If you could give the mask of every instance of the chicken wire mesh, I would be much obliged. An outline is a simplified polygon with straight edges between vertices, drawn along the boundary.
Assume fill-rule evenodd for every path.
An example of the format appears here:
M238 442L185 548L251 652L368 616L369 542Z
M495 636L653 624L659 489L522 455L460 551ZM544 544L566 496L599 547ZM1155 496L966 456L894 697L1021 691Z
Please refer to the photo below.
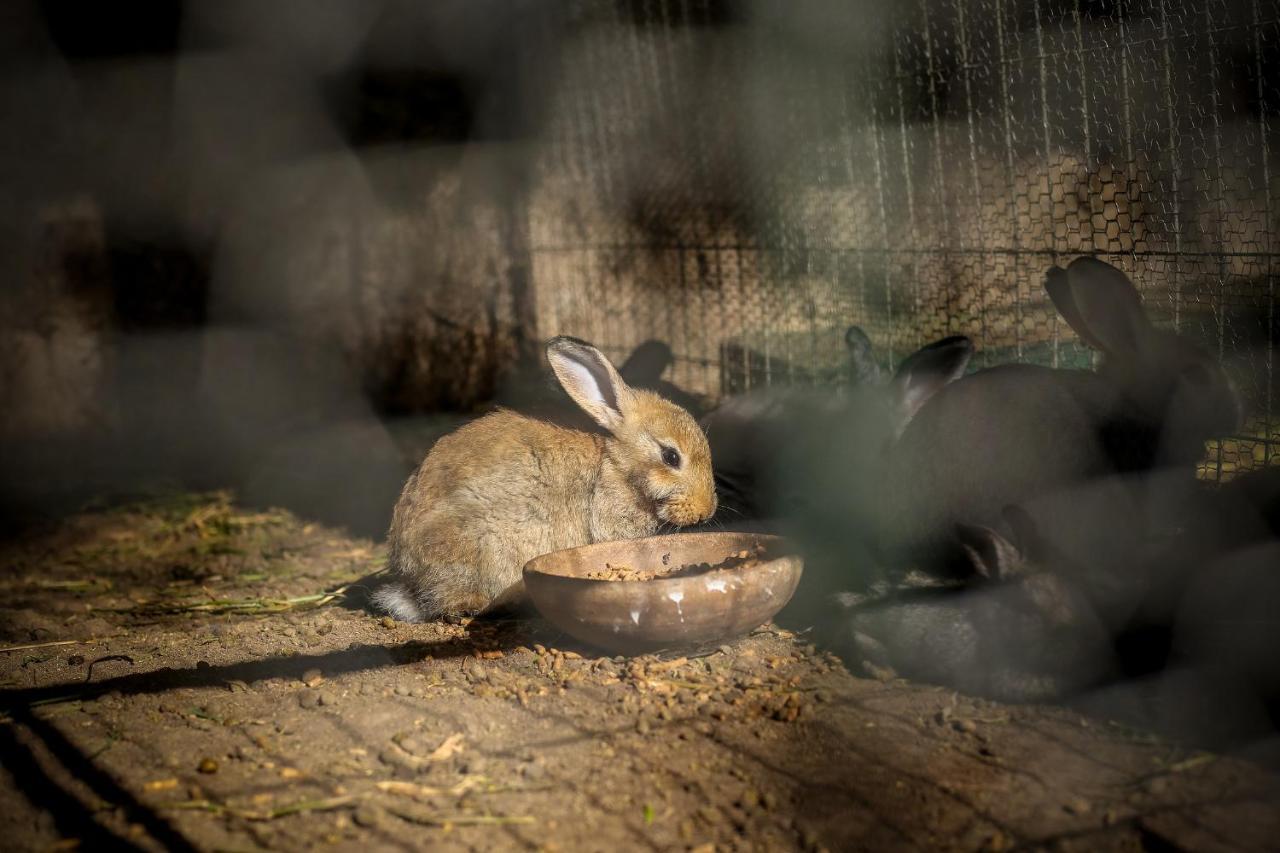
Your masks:
M554 97L528 205L527 233L534 321L539 334L570 333L592 340L618 359L649 337L666 340L677 355L673 381L710 398L774 383L837 384L848 371L843 334L850 323L866 329L886 368L931 339L962 332L976 341L975 368L1011 361L1087 367L1094 356L1059 319L1042 290L1044 270L1081 254L1097 255L1131 274L1154 320L1197 340L1226 363L1249 404L1250 418L1241 434L1211 447L1202 474L1217 477L1280 459L1275 296L1280 182L1274 177L1280 91L1280 3L1261 0L1069 2L998 0L768 4L683 0L588 2L573 6L550 78Z

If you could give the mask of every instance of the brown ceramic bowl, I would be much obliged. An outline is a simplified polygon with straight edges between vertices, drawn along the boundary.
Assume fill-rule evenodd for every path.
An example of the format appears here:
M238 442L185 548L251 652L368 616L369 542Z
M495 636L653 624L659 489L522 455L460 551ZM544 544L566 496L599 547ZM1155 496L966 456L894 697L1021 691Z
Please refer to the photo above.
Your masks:
M761 534L721 532L680 534L601 543L549 553L531 560L523 569L524 584L532 601L545 618L579 641L617 653L630 654L713 645L743 635L769 621L792 597L802 572L802 561L779 537ZM759 563L697 574L640 581L592 580L585 575L605 569L606 563L647 570L701 563L717 564L741 550L755 551L757 544L764 549Z

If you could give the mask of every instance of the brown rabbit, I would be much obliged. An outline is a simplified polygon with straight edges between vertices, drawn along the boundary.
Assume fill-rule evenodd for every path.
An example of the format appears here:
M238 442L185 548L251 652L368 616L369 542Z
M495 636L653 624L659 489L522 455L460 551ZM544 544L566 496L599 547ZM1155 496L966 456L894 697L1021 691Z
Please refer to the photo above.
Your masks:
M389 534L390 565L397 578L374 593L374 603L405 621L422 621L443 615L479 611L498 601L506 603L521 597L521 567L531 558L551 551L602 541L652 535L664 522L683 527L711 518L717 505L708 446L703 432L688 412L653 393L629 387L601 352L570 336L550 340L546 354L559 383L604 433L573 429L501 409L441 438L407 482L394 511Z

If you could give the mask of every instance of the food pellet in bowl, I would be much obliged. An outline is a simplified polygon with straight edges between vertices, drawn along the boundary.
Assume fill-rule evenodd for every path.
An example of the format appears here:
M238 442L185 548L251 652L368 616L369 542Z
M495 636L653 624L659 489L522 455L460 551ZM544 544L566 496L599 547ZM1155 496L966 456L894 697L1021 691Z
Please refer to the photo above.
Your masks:
M669 578L690 576L722 570L749 568L764 561L765 548L761 545L756 545L754 549L742 549L727 556L718 563L712 564L707 562L693 563L653 570L639 569L624 565L606 563L603 569L590 572L584 576L588 579L611 581L646 581L658 578Z

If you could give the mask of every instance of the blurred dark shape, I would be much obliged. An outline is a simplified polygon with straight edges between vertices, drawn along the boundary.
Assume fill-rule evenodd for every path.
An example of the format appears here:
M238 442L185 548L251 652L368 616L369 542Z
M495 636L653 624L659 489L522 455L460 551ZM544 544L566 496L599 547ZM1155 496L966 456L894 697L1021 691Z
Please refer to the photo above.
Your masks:
M671 382L662 378L664 373L674 364L675 358L670 346L664 341L651 339L637 346L619 368L620 375L630 386L651 391L684 408L696 418L700 418L708 409L707 400L701 396L690 393Z
M615 5L622 18L637 27L658 27L667 28L673 26L698 27L724 27L745 23L751 4L738 0L704 0L698 4L686 3L671 6L653 3L648 0L621 0Z
M120 7L104 4L85 4L69 0L38 0L37 4L42 14L52 41L65 56L71 59L100 59L146 55L170 55L178 49L180 42L180 26L185 4L171 0L139 0Z
M662 340L651 339L640 344L635 348L619 368L620 373L629 384L645 383L653 385L661 381L662 374L674 363L674 355L669 345Z
M880 372L867 366L876 362L865 349L871 345L862 330L852 327L846 334L851 366L848 384L833 390L786 388L768 388L729 398L701 420L709 440L722 505L731 514L723 520L731 524L739 519L792 517L807 512L834 519L845 513L862 517L860 495L875 482L874 466L882 463L884 451L930 396L962 374L972 352L972 344L966 337L951 337L924 347L904 360L887 385L876 385Z
M712 452L722 509L716 522L732 529L746 525L783 532L797 542L805 556L805 578L779 619L782 623L804 629L831 618L829 597L838 591L863 589L882 575L882 564L875 549L886 453L903 427L933 394L961 375L974 349L966 337L951 337L926 346L903 361L888 383L826 391L794 389L760 391L729 400L703 420Z
M1280 726L1280 669L1275 658L1280 646L1280 540L1236 549L1204 567L1189 582L1175 618L1172 642L1171 669L1195 671L1215 686L1212 695L1217 698L1211 713L1198 720L1183 718L1188 730L1179 733L1213 745L1237 746L1260 739L1272 740L1270 760L1280 759L1280 744L1276 743Z
M1 501L14 517L70 510L88 498L168 485L235 488L245 501L283 504L308 516L381 537L408 462L438 425L422 422L427 412L473 409L491 398L498 376L526 345L528 282L515 213L530 159L523 145L541 108L539 76L524 73L555 36L558 13L503 4L510 26L494 27L474 4L300 4L143 4L107 13L52 0L8 6L0 102L9 128L0 165L10 195L0 210L0 259L7 284L0 296ZM394 441L381 421L399 415Z
M221 327L204 336L200 396L206 410L210 470L197 474L235 485L250 504L289 507L301 515L350 528L355 533L378 538L385 532L389 510L411 468L364 397L338 353L323 350L272 331Z

